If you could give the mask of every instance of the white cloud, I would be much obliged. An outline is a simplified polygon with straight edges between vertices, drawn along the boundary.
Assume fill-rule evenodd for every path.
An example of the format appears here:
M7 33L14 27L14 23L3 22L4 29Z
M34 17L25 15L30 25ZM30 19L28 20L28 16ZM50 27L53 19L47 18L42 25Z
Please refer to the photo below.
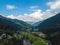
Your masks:
M60 0L55 0L57 1L49 2L47 3L48 7L49 5L51 9L58 9L59 8L60 10Z
M38 6L30 6L29 9L30 7L30 11L36 11L38 8Z
M55 13L59 13L60 11L60 0L54 0L56 1L48 2L47 5L51 8L49 9Z
M29 22L35 22L44 20L50 17L54 16L54 14L49 10L46 11L42 13L40 9L38 9L38 10L34 12L29 14L25 13L24 15L20 15L16 16L12 15L6 16L9 18L21 20Z
M48 9L44 12L43 13L40 9L36 9L38 8L34 6L30 7L33 11L34 9L34 12L29 14L25 13L24 15L20 15L16 16L10 15L6 17L13 18L14 20L14 18L25 21L31 22L35 22L40 20L44 20L53 16L56 16L54 15L60 12L60 0L54 0L56 1L48 2L47 5L51 8L49 9Z
M30 15L20 15L16 17L18 18L16 19L18 19L29 22L34 22L38 20L34 18L29 16Z
M9 18L16 19L16 15L15 17L12 13L11 15L8 15L7 18Z
M9 9L14 9L16 7L13 5L6 5L6 8Z
M30 9L34 9L39 7L38 6L31 6Z
M43 19L42 16L43 15L40 9L38 9L38 10L32 13L28 14L26 13L23 15L14 16L13 14L6 16L9 18L21 20L29 22L35 22Z
M42 16L43 15L40 9L36 10L35 12L30 14L29 16L30 16L36 19L41 19L39 20L43 19Z
M56 14L60 12L60 0L54 0L56 1L48 2L47 4L50 8L51 9L47 9L44 13L43 11L43 17L42 15L43 19L46 19L56 15Z
M38 20L34 18L29 16L30 15L23 14L25 15L20 15L16 16L12 15L8 15L7 18L9 18L21 20L29 22L34 22Z
M55 14L50 10L45 10L47 11L43 12L43 16L42 16L44 20L53 16L55 16Z

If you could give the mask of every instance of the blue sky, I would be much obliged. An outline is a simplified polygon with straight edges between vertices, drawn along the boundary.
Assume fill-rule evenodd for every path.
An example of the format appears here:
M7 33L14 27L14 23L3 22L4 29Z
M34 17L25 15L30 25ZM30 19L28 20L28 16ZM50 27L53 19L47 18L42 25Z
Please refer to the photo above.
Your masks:
M23 14L26 13L30 13L34 11L30 11L30 7L33 6L37 6L37 10L38 8L41 9L43 11L44 11L49 8L46 4L48 2L52 0L0 0L0 13L4 14L5 15L9 15L13 13L15 15ZM12 5L16 7L15 9L9 10L8 10L6 6L8 5Z
M36 21L35 20L38 20L37 18L38 18L38 15L40 14L41 15L45 14L46 15L47 12L49 12L50 14L52 14L51 12L52 12L52 9L55 15L55 12L54 11L58 8L55 9L51 8L52 7L55 6L54 4L59 3L59 4L56 5L59 5L60 3L59 2L60 2L60 0L0 0L0 14L4 15L5 16L11 17L12 16L13 18L15 18L15 16L19 17L20 16L20 18L25 18L20 20L24 20L25 19L26 20L25 17L27 17L28 20L28 17L30 18L29 20L32 18L33 18L32 20ZM44 15L43 18L47 18ZM36 17L34 17L34 14ZM50 15L47 16L50 17ZM50 2L51 4L49 4ZM56 6L56 7L58 7L58 6ZM37 14L38 12L39 14ZM22 15L21 17L20 15ZM25 15L27 15L25 16ZM40 18L39 19L40 20ZM52 5L51 5L52 4ZM36 14L36 15L35 14ZM28 16L29 15L29 16ZM37 17L37 18L36 17Z

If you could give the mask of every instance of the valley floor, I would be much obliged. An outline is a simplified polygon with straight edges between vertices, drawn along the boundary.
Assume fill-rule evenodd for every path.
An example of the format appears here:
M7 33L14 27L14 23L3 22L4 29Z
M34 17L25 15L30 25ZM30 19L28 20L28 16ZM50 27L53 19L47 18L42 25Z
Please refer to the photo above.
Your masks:
M11 34L6 34L4 33L0 35L0 45L49 45L49 41L43 38L37 36L32 33L28 32L21 32L17 33Z

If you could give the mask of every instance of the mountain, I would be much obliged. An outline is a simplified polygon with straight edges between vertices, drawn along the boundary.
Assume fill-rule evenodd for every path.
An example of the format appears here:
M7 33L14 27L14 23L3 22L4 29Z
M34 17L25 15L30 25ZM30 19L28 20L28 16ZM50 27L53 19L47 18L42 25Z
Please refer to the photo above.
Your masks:
M25 22L20 20L7 18L0 15L0 29L3 29L3 32L5 29L5 32L9 32L13 31L12 32L16 31L20 30L18 31L25 30L31 27L31 25Z
M33 25L35 23L33 22L27 22L28 24Z
M28 24L28 23L21 20L13 19L8 19L11 21L17 24L21 27L22 30L27 29L32 27L32 25Z
M41 32L42 32L47 35L46 39L48 39L52 45L60 45L60 13L58 14L57 14L54 16L50 18L45 20L37 26L38 30Z
M0 15L0 31L9 32L14 31L12 32L19 30L21 30L21 28L19 27L20 26L11 21L7 19L7 18Z
M39 21L33 24L34 27L35 25L35 27L39 25L39 24L43 22L44 21Z
M57 14L54 16L50 18L45 20L36 27L40 29L38 30L44 33L47 34L53 33L57 31L60 31L59 28L60 30L60 13L58 14Z

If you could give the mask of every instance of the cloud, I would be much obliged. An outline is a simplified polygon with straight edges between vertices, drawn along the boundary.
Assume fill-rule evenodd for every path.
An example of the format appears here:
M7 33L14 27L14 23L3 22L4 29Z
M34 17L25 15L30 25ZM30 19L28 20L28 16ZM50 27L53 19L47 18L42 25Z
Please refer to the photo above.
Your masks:
M30 15L23 14L25 15L20 15L16 16L12 15L8 15L7 18L9 18L21 20L29 22L34 22L38 20L34 18L29 16Z
M34 22L44 19L42 17L42 13L40 9L38 9L38 10L32 13L28 14L26 13L23 15L14 16L13 14L6 16L9 18L21 20L29 22Z
M36 19L41 19L39 20L43 19L42 16L43 15L40 9L37 10L33 13L32 13L28 15Z
M30 7L31 11L32 11L34 12L29 14L25 13L24 15L20 15L16 16L12 15L6 16L13 19L17 19L29 22L35 22L40 20L41 21L51 17L56 15L56 14L60 12L60 0L54 0L56 1L49 2L48 1L47 6L51 7L44 12L42 12L42 10L37 8L36 6L32 6Z
M51 7L48 9L44 12L43 13L40 9L36 9L38 8L33 6L31 7L32 11L36 11L35 12L30 14L30 16L40 20L44 20L51 17L56 15L56 14L60 12L60 0L53 0L55 1L47 2L47 6Z
M6 8L9 9L14 9L16 7L13 5L6 5Z
M47 4L50 8L51 11L55 13L59 13L60 11L60 0L54 0L56 1L48 2Z
M31 6L30 9L34 9L39 7L38 6Z
M38 8L38 6L30 6L29 9L30 7L30 11L36 11Z
M56 15L56 14L60 12L60 0L56 0L54 1L48 2L47 5L48 7L49 5L50 9L47 9L44 13L43 11L43 16L42 16L44 20L51 17Z
M55 0L57 1L49 2L47 3L48 7L49 5L51 9L58 9L59 8L60 10L60 0Z
M18 18L16 19L18 19L29 22L34 22L38 20L34 18L29 16L30 15L20 15L16 17Z
M47 11L43 12L43 17L42 15L43 20L44 20L53 16L55 16L55 12L54 14L51 10L45 10Z
M7 18L9 18L16 19L16 15L15 17L12 13L11 15L8 15Z
M45 10L47 11L43 12L39 9L34 12L29 14L26 13L23 15L14 16L13 14L6 16L9 18L21 20L28 22L35 22L44 20L50 17L54 16L54 14L49 10Z

